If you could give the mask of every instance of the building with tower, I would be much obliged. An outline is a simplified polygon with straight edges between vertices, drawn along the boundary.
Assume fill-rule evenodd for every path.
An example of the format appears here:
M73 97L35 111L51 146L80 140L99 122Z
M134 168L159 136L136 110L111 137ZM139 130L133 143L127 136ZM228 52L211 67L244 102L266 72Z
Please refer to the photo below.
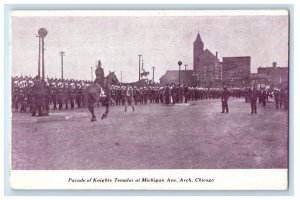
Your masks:
M218 57L218 53L213 54L210 50L206 49L204 49L204 44L201 38L199 33L198 32L196 39L193 44L193 68L195 76L196 85L203 87L215 87L219 86L221 82L220 77L220 63Z
M193 43L193 70L186 73L187 74L184 82L189 85L198 86L205 88L214 88L221 87L225 84L230 87L245 87L249 85L253 77L251 75L251 56L223 57L221 62L218 57L218 52L213 53L209 50L204 48L204 43L201 38L200 34L198 33L194 42ZM179 71L177 70L168 70L160 79L161 84L164 85L167 83L179 83ZM180 73L181 77L184 76Z

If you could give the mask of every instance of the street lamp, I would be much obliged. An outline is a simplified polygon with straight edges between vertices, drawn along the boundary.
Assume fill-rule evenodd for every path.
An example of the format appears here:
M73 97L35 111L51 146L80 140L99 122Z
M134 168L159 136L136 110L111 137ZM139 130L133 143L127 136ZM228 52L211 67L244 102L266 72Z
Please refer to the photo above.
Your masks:
M179 69L179 102L181 102L181 95L180 82L180 73L182 62L183 61L178 61Z
M182 62L183 61L178 61L179 69L179 86L180 84L180 73Z
M43 93L41 96L40 104L39 104L38 108L39 112L39 116L48 116L49 114L49 106L48 102L46 98L46 89L45 84L38 84L38 89L42 91ZM44 44L44 39L47 35L48 33L47 29L43 28L41 28L38 30L39 42L40 43L41 40L41 47L39 44L39 54L40 54L40 50L41 50L42 66L42 78L45 82L45 74L44 57L44 49L45 51ZM39 60L40 59L40 55L39 56ZM39 65L40 67L40 64ZM39 71L38 72L39 74Z
M38 30L38 34L41 39L42 43L42 79L46 78L45 77L45 73L44 60L44 49L45 51L44 44L44 39L48 33L47 29L43 28L41 28Z

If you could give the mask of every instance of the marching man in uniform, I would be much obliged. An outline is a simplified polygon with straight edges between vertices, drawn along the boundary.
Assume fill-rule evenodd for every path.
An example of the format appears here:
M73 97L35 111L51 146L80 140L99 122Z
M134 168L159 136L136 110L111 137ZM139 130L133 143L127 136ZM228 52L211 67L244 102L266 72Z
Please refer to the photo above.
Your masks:
M136 110L135 109L133 105L132 106L133 100L133 91L132 87L131 87L128 85L126 85L125 92L125 112L127 112L127 107L129 104L132 108L132 111Z

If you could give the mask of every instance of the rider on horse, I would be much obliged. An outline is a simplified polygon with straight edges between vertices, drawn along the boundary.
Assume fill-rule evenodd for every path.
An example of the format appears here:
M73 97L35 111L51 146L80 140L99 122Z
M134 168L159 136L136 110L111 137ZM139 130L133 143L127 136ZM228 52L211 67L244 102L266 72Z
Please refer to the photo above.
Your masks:
M96 121L96 117L94 112L95 104L101 101L103 107L104 105L106 109L106 110L104 114L102 115L101 119L103 119L107 117L109 110L109 105L111 98L111 88L112 84L118 84L119 82L116 77L114 73L115 72L109 72L108 76L104 78L104 72L102 67L101 66L101 62L99 59L98 64L98 66L95 72L96 74L96 78L93 84L90 85L87 89L89 109L92 114L92 117L91 122Z

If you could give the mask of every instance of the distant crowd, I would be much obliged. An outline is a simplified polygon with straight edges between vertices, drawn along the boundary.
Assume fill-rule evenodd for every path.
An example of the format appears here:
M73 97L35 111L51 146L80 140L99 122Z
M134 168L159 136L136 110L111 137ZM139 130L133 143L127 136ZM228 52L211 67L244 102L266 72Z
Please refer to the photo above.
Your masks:
M186 103L190 101L217 99L222 97L223 88L210 88L192 87L182 84L174 84L176 83L163 86L155 86L149 85L141 87L136 86L132 86L132 96L134 104L159 104L157 103L167 104ZM81 108L87 107L88 98L87 97L86 89L92 82L87 80L59 79L48 78L46 81L42 80L39 80L46 88L45 102L48 102L43 106L47 109L59 110ZM36 101L34 93L36 93L34 85L38 83L36 78L15 76L11 78L12 110L18 112L24 112L33 110L34 101ZM275 103L275 109L288 108L288 90L287 86L282 88L267 89L263 88L258 89L258 101L263 107L271 98ZM126 84L122 85L113 85L111 88L111 100L110 104L118 106L125 104L125 96ZM249 88L228 88L228 95L235 98L244 98L245 102L249 102Z

